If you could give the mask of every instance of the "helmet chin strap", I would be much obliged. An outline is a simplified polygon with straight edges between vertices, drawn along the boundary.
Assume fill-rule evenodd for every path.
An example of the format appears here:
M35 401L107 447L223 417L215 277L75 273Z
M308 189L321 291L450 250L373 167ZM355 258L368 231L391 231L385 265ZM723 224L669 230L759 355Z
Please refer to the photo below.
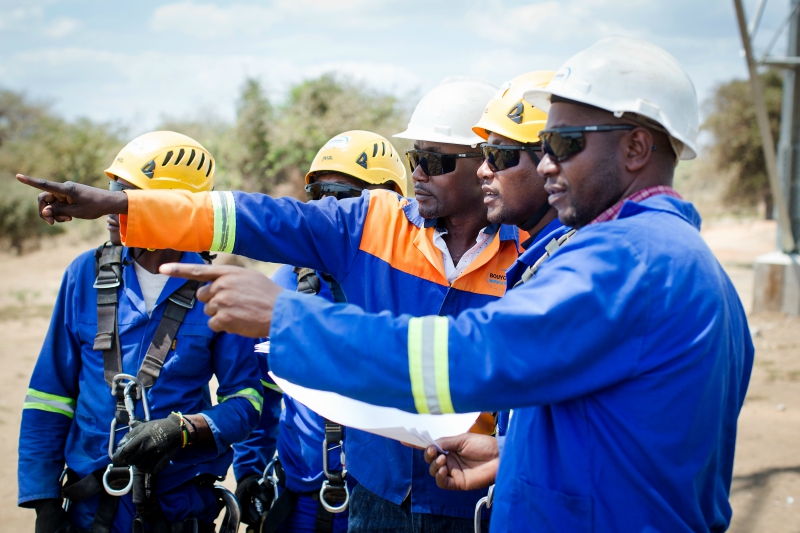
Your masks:
M550 204L546 200L545 203L535 212L533 216L523 223L517 226L524 231L529 231L539 223L551 208Z

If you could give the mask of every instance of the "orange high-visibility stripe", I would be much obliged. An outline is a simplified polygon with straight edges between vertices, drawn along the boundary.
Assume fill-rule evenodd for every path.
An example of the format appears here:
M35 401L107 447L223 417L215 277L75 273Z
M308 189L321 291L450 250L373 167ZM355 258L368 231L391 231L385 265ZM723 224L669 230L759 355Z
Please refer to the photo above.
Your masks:
M214 212L210 194L206 192L196 193L180 190L127 190L128 200L128 215L120 215L120 231L123 244L130 247L165 249L169 248L182 251L202 252L210 249L214 233Z
M445 286L450 285L446 279L441 251L433 243L434 227L420 228L409 222L402 209L408 202L386 191L372 190L370 194L370 204L365 223L360 249L390 264L393 268L428 281ZM505 272L519 256L515 241L500 241L498 233L491 242L453 284L453 288L469 292L500 297L505 293Z
M402 208L408 204L407 200L387 191L373 190L370 194L370 203L361 239L360 250L383 260L394 268L411 275L445 286L449 285L444 273L444 268L440 250L433 245L432 240L434 228L420 228L409 222Z

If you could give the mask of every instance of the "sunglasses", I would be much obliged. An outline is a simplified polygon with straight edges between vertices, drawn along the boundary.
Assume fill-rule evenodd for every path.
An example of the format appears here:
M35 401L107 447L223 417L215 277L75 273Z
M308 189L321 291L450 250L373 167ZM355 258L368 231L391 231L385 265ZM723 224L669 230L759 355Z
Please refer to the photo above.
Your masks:
M305 189L308 200L318 200L322 198L331 196L339 200L347 198L356 198L361 196L363 189L344 184L324 182L317 182L306 185Z
M558 162L561 162L582 151L586 147L585 132L606 132L624 130L634 130L637 126L630 125L596 125L594 126L585 126L554 128L540 132L539 136L542 141L543 152Z
M517 166L520 161L520 155L521 151L527 152L536 166L540 163L540 157L535 153L542 150L540 144L526 145L494 145L489 143L481 145L482 155L484 159L498 171L500 171Z
M467 153L447 154L414 149L405 151L412 174L419 165L427 176L436 176L449 173L454 171L456 167L456 159L484 157L479 153Z
M109 184L109 190L117 192L127 190L133 190L137 187L128 186L123 184L116 180L111 180Z

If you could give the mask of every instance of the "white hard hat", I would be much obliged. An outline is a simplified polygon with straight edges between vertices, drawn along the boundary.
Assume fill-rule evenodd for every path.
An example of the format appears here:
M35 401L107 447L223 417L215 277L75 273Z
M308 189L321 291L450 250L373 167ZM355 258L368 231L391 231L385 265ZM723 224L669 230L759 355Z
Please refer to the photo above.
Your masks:
M393 136L398 138L474 146L485 141L473 132L472 128L480 120L487 103L498 92L498 87L481 78L454 76L446 78L436 87L425 95L416 107L406 130Z
M533 89L525 93L524 98L533 105L545 111L549 111L551 95L594 106L611 112L619 117L626 113L632 113L658 123L677 143L672 143L680 159L692 159L696 157L696 144L699 118L696 91L689 76L675 58L663 49L651 43L637 39L621 37L607 37L570 58L557 72L550 83L544 88Z

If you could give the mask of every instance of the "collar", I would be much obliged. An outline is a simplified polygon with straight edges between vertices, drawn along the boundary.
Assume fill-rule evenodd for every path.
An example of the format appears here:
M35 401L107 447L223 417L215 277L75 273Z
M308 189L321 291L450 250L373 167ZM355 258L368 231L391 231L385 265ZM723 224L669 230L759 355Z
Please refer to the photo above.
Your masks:
M144 314L147 315L140 285L134 268L123 268L123 284L127 296L138 310ZM169 279L157 301L154 308L157 307L177 290L185 284L188 280L181 278L173 277ZM202 258L198 253L184 252L179 262L183 264L205 264ZM132 262L133 258L130 248L125 247L122 255L124 260Z
M617 219L625 203L630 202L638 203L653 196L660 195L670 196L679 200L683 200L679 193L672 188L667 186L659 185L640 190L621 200L604 211L588 224L589 225L615 220Z

